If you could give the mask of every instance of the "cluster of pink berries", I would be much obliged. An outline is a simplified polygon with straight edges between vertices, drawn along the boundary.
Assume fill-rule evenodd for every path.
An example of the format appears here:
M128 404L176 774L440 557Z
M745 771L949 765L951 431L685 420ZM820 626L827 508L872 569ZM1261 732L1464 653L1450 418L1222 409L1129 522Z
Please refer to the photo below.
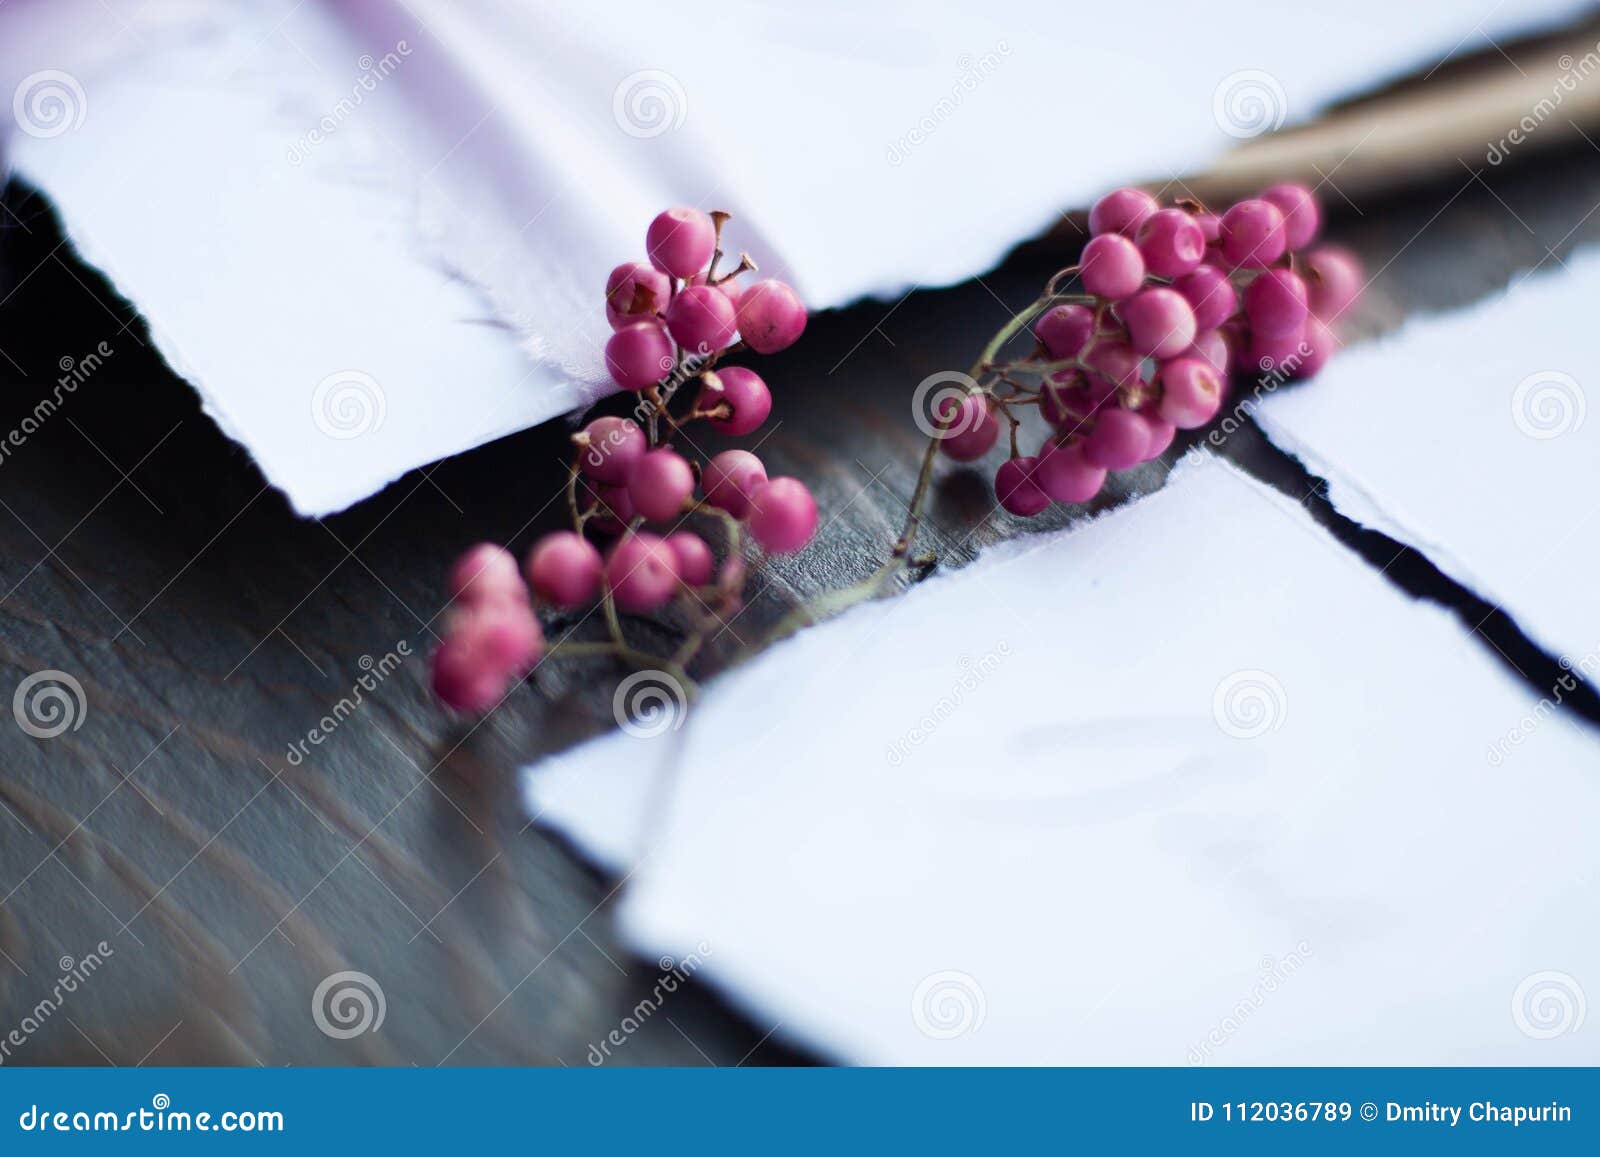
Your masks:
M735 279L756 267L744 253L734 270L718 277L725 214L678 207L657 215L645 234L648 261L620 264L607 279L604 308L613 331L604 352L613 381L640 398L631 415L597 417L574 437L575 453L568 490L573 526L537 540L526 559L526 585L511 554L489 544L474 547L456 565L449 590L458 607L434 659L434 691L450 706L473 713L488 709L539 659L543 639L528 596L553 609L575 609L603 599L624 613L649 614L682 594L702 605L738 600L744 577L741 530L770 554L792 553L804 547L817 531L818 509L806 485L791 477L769 478L761 460L745 450L724 450L698 466L671 445L681 428L700 420L721 435L745 436L761 428L772 408L771 392L758 373L719 362L737 352L775 353L796 342L805 328L808 313L791 287L770 279L741 288ZM726 555L719 568L712 547L697 533L678 525L695 512L717 516L729 529ZM672 400L692 382L692 402L674 414ZM605 554L589 539L589 531L613 539ZM647 523L666 528L660 535L644 528Z
M1362 269L1351 254L1329 245L1304 251L1320 231L1321 211L1309 188L1281 183L1216 215L1191 200L1164 208L1143 189L1119 188L1095 203L1090 215L1091 235L1077 266L1058 275L1034 309L1037 349L1023 361L983 363L977 370L988 379L978 391L944 399L936 413L943 452L959 461L974 461L990 451L1001 433L999 416L1012 422L1012 454L995 475L1000 504L1013 515L1036 516L1052 502L1084 503L1100 492L1108 473L1154 459L1169 447L1178 429L1200 428L1219 414L1230 372L1271 374L1275 382L1315 375L1337 346L1330 325L1354 302L1362 286ZM1019 453L1012 407L1036 405L1053 430L1036 456ZM1057 283L1076 271L1083 294L1056 292ZM1036 374L1036 386L1017 379Z

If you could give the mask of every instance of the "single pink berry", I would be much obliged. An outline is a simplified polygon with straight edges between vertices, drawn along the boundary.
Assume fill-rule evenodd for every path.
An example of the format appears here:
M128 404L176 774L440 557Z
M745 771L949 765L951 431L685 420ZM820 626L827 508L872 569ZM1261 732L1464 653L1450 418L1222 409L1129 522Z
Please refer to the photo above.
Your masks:
M666 537L665 542L675 555L678 575L684 583L694 586L703 586L710 582L714 567L714 559L711 549L698 535L687 531L678 531Z
M1139 228L1136 239L1148 272L1161 277L1174 278L1193 271L1205 257L1206 239L1199 225L1189 213L1180 209L1170 208L1158 211L1146 219Z
M629 613L644 613L654 610L671 598L678 585L677 561L674 552L659 536L645 532L635 532L623 536L613 546L605 561L605 582L618 608Z
M1305 259L1306 279L1310 309L1316 316L1329 323L1336 321L1355 301L1363 288L1363 274L1359 260L1348 251L1336 246L1321 246L1307 254Z
M992 411L986 398L980 395L970 394L959 399L945 398L935 419L943 424L938 429L941 451L954 461L965 462L977 460L989 452L998 439L1000 431L999 423Z
M1176 426L1159 415L1159 402L1152 400L1140 408L1137 412L1146 425L1148 442L1142 460L1149 461L1156 459L1168 449L1175 438Z
M1094 237L1085 245L1080 258L1080 280L1089 294L1115 301L1131 296L1143 284L1145 270L1143 258L1134 242L1118 233L1106 233Z
M674 277L686 279L701 271L708 263L715 248L716 231L710 216L694 208L680 207L663 211L649 225L646 236L646 249L651 265Z
M484 663L467 638L457 635L447 635L430 657L430 685L436 697L453 710L472 715L480 715L497 705L505 695L510 681L510 671Z
M1275 339L1294 337L1302 332L1309 313L1307 287L1299 275L1288 269L1272 268L1261 272L1246 288L1244 294L1244 308L1253 333L1264 338Z
M1158 287L1141 291L1121 304L1118 311L1128 331L1132 348L1141 355L1159 358L1175 357L1192 344L1197 332L1194 312L1183 295L1172 288Z
M1307 321L1303 338L1303 346L1306 351L1295 373L1297 380L1309 379L1317 374L1337 349L1339 344L1333 330L1319 318L1312 316Z
M635 513L652 522L666 522L678 516L694 489L695 479L693 469L681 455L669 448L659 448L648 452L636 463L629 476L627 488Z
M1108 470L1121 470L1137 465L1143 460L1149 439L1148 427L1139 415L1129 410L1118 407L1107 407L1100 411L1093 429L1083 443L1085 457L1092 463Z
M594 545L573 530L551 532L538 541L528 556L526 570L529 582L538 597L555 607L568 608L584 605L593 601L598 594L603 565L600 553Z
M1001 506L1010 513L1022 517L1033 517L1048 507L1050 500L1032 477L1040 459L1032 456L1022 456L1007 460L998 468L995 479L995 490Z
M1107 384L1108 389L1099 391L1101 397L1118 388L1131 389L1142 381L1142 358L1129 344L1115 341L1099 341L1084 358L1084 362L1093 374Z
M772 354L790 346L803 334L807 321L807 312L794 290L785 283L775 280L762 280L748 287L741 296L737 308L737 326L740 337L753 350L762 354Z
M487 542L475 545L461 555L452 567L447 578L447 591L452 600L467 604L525 596L525 588L513 555L506 548Z
M664 327L657 320L634 322L615 332L606 344L605 355L607 367L614 381L624 389L636 391L643 390L660 382L673 368L675 361L672 344Z
M1219 242L1221 233L1221 224L1220 217L1208 211L1203 210L1193 214L1194 219L1202 234L1208 247L1214 245Z
M581 474L596 482L615 486L624 483L633 465L649 449L645 433L638 424L626 418L614 416L604 416L591 421L575 439L578 450L577 464Z
M815 501L803 483L791 477L777 477L758 487L751 496L751 508L746 522L752 535L768 553L783 554L796 552L805 546L815 534L819 522Z
M629 262L616 267L609 276L606 286L606 316L614 331L637 321L648 319L664 311L667 307L671 291L670 281L666 275L649 264L641 262Z
M1236 312L1237 306L1237 294L1226 273L1211 264L1202 264L1186 275L1178 278L1172 285L1189 303L1194 312L1197 331L1203 332L1217 328Z
M1051 359L1060 360L1075 357L1087 344L1094 330L1094 314L1086 305L1072 303L1058 305L1045 312L1035 323L1033 331L1036 338L1045 348Z
M1105 194L1091 208L1089 216L1090 233L1094 235L1119 234L1132 238L1142 223L1158 210L1159 204L1155 198L1143 190L1125 186Z
M1295 183L1283 183L1272 186L1260 194L1260 199L1275 205L1284 216L1286 241L1289 249L1298 250L1310 243L1316 236L1321 224L1320 208L1313 192L1303 185Z
M1288 250L1283 213L1270 202L1258 199L1247 199L1232 206L1222 217L1221 252L1226 261L1234 267L1266 267L1277 261Z
M1222 395L1221 377L1209 363L1198 358L1184 357L1164 363L1157 374L1162 393L1158 407L1159 416L1179 428L1190 429L1203 426L1213 418L1220 407Z
M736 518L744 518L749 511L751 494L768 480L764 465L755 455L747 451L734 449L721 452L711 458L704 469L701 482L705 500L711 505L725 511Z
M1197 335L1194 345L1181 356L1197 357L1211 365L1221 378L1226 379L1229 371L1230 351L1227 339L1222 330L1208 330Z
M688 287L678 293L667 310L665 319L668 332L681 348L701 357L722 351L733 341L736 324L735 309L725 295L715 288L707 286Z
M613 534L621 533L631 524L636 514L630 494L625 485L611 486L600 486L598 491L599 507L589 524L604 533Z
M471 607L453 620L448 635L453 638L460 638L482 668L522 676L536 665L543 651L544 638L537 617L525 601L484 604Z
M1046 448L1033 472L1034 481L1048 498L1064 504L1076 504L1089 501L1103 488L1107 473L1106 469L1086 460L1081 442L1063 446L1053 443Z
M708 424L721 433L732 436L744 436L758 429L766 420L772 409L771 394L763 379L753 371L744 367L730 366L703 375L703 386L696 404L696 409L709 410L724 402L731 408L731 416L724 419L710 419Z
M1313 351L1306 339L1306 328L1302 327L1297 333L1272 338L1260 333L1251 333L1250 339L1248 368L1264 379L1273 378L1280 382L1299 378L1304 363L1313 356Z

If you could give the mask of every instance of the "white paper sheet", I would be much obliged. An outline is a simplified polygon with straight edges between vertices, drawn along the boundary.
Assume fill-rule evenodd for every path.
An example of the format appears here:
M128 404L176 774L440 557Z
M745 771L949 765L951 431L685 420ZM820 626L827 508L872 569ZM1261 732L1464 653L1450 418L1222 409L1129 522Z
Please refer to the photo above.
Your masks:
M1458 312L1417 319L1377 343L1342 351L1310 386L1277 392L1261 403L1255 417L1273 441L1330 483L1329 498L1342 513L1419 550L1443 571L1508 612L1539 646L1567 660L1592 680L1600 673L1600 600L1594 596L1593 577L1600 569L1600 415L1589 415L1587 398L1600 384L1600 336L1589 314L1600 291L1600 252L1586 251L1531 276L1520 275L1508 290Z
M39 92L63 96L62 116L12 131L15 165L60 207L73 245L148 317L161 355L200 390L208 410L305 514L332 512L412 468L555 415L602 390L600 287L610 266L637 255L648 218L672 202L733 209L740 217L731 238L820 307L980 273L1008 248L1116 181L1188 171L1243 136L1309 117L1329 100L1445 54L1559 20L1582 7L1573 0L1431 0L1397 13L1383 0L1351 0L1325 11L1261 0L1239 0L1227 20L1201 19L1177 0L1080 10L1039 0L986 4L665 5L648 2L447 5L439 0L231 4L13 0L0 8L0 83L28 109Z
M681 733L653 741L678 766L669 804L636 854L620 913L624 933L643 954L701 952L707 974L758 1020L843 1059L885 1063L1287 1064L1595 1063L1600 1038L1576 1030L1600 979L1600 933L1592 920L1600 863L1600 744L1566 714L1547 714L1436 605L1410 601L1283 497L1212 457L1190 456L1162 491L1080 528L996 550L960 572L798 635L713 687ZM641 765L619 738L589 747L596 781L573 820L580 835ZM548 818L563 808L558 794L538 796Z

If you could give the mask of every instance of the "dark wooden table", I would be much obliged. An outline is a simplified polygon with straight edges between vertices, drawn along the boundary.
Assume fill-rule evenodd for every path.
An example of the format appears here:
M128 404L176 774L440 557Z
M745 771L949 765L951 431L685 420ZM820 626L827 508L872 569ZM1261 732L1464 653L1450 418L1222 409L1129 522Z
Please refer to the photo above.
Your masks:
M654 984L655 964L631 960L608 926L615 884L585 867L557 837L528 826L517 792L518 767L609 727L617 667L593 660L552 662L480 727L452 723L428 699L424 657L439 627L441 573L455 550L483 538L523 546L558 519L566 431L556 422L406 477L350 513L302 522L157 359L135 314L66 248L48 205L17 183L7 192L0 294L0 431L18 428L70 359L79 364L103 340L113 352L62 406L0 461L0 696L42 669L70 673L86 694L81 726L48 740L0 727L0 1035L32 1016L64 965L106 942L113 955L3 1057L9 1063L584 1063L589 1044L613 1029ZM772 468L812 483L827 521L819 543L753 582L751 605L698 668L712 673L753 645L798 601L863 576L879 561L901 522L920 451L907 397L928 372L967 365L982 342L1071 253L1024 251L978 282L816 317L801 344L766 365L781 424L762 451ZM1376 201L1330 195L1333 234L1361 252L1378 278L1348 336L1359 340L1415 311L1458 306L1600 234L1600 153L1583 146ZM1406 549L1337 518L1300 468L1249 429L1227 442L1227 455L1295 498L1401 587L1454 607L1490 653L1544 694L1559 672L1509 622ZM753 1064L814 1059L697 985L615 1051L613 1063ZM987 481L976 472L941 470L924 542L953 567L993 540L1063 524L1059 510L1028 524L993 513ZM323 1035L311 1018L312 993L325 976L351 968L378 978L388 1005L381 1031L342 1041ZM413 654L299 766L286 753L377 660L405 642ZM1096 504L1158 486L1186 439ZM1600 720L1600 705L1587 692L1573 707Z

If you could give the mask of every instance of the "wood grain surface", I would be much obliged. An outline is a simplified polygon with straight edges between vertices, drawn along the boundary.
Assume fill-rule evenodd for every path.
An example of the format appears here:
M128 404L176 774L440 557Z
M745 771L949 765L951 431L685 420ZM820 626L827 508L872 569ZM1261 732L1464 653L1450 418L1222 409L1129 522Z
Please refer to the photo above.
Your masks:
M66 248L47 204L15 182L5 200L0 325L0 431L22 428L37 399L103 342L111 352L64 403L0 458L0 696L45 669L69 673L85 691L80 725L54 738L34 738L5 718L0 737L0 1037L33 1015L64 964L108 944L104 966L3 1056L8 1063L585 1064L589 1046L619 1025L655 982L656 962L632 960L615 940L607 915L618 885L585 867L559 839L528 824L516 793L518 767L612 726L611 693L623 669L593 659L552 662L478 726L449 721L427 698L424 657L440 625L442 569L459 547L488 538L520 548L559 519L566 430L555 422L406 477L345 515L302 522L154 355L136 315ZM746 653L799 601L860 578L881 560L903 517L921 449L907 399L927 373L967 365L978 347L1072 250L1067 226L1049 246L1029 246L982 280L815 317L802 343L763 367L776 395L775 428L760 450L773 469L811 482L827 524L815 546L755 578L748 606L712 644L698 670L709 675ZM1466 168L1402 195L1327 190L1334 236L1361 252L1375 280L1346 337L1359 341L1415 312L1458 306L1600 234L1600 151L1582 143L1495 168ZM1226 442L1227 455L1295 498L1401 588L1452 606L1489 652L1543 694L1558 672L1503 616L1445 579L1417 554L1335 517L1312 480L1248 428ZM748 1064L818 1060L782 1026L740 1014L699 984L647 1019L609 1063ZM924 542L957 567L990 541L1064 524L1061 510L1026 524L998 512L979 472L940 468ZM317 984L341 969L370 973L386 995L382 1030L343 1041L320 1032L310 1012ZM297 766L287 754L379 660L404 644L412 653ZM1159 486L1185 438L1165 458L1125 477L1095 510ZM260 342L294 341L261 315ZM1600 705L1587 693L1572 708L1600 719Z

